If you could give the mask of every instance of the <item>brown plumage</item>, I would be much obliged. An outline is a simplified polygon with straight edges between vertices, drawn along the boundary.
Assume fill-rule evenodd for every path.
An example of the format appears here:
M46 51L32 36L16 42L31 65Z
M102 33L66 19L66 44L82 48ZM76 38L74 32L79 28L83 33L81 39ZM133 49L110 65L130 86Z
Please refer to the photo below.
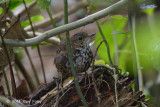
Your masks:
M81 32L77 33L71 36L70 42L71 40L71 45L72 55L74 63L74 67L77 73L83 72L87 71L87 70L89 67L92 61L93 57L92 51L91 50L89 46L89 40L91 36L95 35L95 33L93 34L89 34L88 36L88 34L84 32ZM57 50L57 54L54 60L55 66L56 64L57 71L62 73L62 75L67 75L71 74L70 71L70 66L69 62L68 57L66 46L66 40L64 40L66 39L62 40L59 46L59 49Z

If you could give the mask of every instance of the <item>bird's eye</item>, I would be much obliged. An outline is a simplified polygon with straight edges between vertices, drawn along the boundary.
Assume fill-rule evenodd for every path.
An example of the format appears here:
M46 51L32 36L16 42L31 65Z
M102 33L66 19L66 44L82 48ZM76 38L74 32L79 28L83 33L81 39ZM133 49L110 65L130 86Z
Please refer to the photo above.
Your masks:
M80 40L82 40L82 37L80 36L77 38Z

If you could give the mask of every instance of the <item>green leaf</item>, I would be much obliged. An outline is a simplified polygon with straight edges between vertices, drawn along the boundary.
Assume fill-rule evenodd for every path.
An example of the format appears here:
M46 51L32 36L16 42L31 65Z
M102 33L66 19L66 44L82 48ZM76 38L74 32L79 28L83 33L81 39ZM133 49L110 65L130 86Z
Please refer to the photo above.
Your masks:
M50 43L42 42L38 45L46 46L53 45ZM35 46L31 46L31 49L36 49L37 47L37 45L33 45Z
M52 0L38 0L37 4L42 8L40 9L45 9L50 5L51 1Z
M4 13L4 12L3 8L0 8L0 15Z
M46 46L53 45L51 43L41 42L40 45Z
M105 61L103 60L95 60L94 65L100 65L98 64L105 65Z
M141 10L143 12L151 16L155 13L154 12L155 8L150 8Z
M34 22L36 22L44 19L45 18L41 15L38 15L31 17L31 21ZM21 22L21 26L24 27L29 26L27 25L31 25L30 24L28 19L27 21Z
M33 50L37 48L37 45L33 45L35 46L31 46L31 50L32 48Z
M115 16L111 16L101 22L101 25L103 25L110 20L119 20L125 18L121 15L113 15Z
M10 9L13 11L14 10L19 6L23 4L23 0L12 0L10 5ZM35 1L33 0L25 0L26 3L29 3ZM9 5L9 2L6 4Z
M14 47L13 49L14 53L18 53L22 52L23 48L21 47Z
M103 24L105 25L101 27L105 37L108 42L110 48L110 52L112 60L114 59L115 53L115 47L113 35L113 32L119 31L120 32L124 32L123 29L126 26L127 18L123 16L116 16L119 17L115 20L112 20L105 24ZM108 63L109 62L108 58L106 45L103 42L98 51L98 53L99 57L103 60ZM119 35L124 35L126 34L117 33L115 34L118 46L120 46L122 44L125 37L126 36L121 36ZM95 45L98 46L102 39L102 38L99 32L96 35L95 41Z

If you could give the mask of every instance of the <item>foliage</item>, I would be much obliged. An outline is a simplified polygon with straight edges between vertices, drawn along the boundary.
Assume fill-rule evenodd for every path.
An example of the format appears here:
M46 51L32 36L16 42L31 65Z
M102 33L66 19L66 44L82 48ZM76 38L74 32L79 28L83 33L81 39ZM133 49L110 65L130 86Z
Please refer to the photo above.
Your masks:
M115 46L114 35L116 40L117 40L117 44L118 46L122 45L122 44L126 37L127 36L125 32L124 31L124 27L126 26L127 18L123 16L119 15L114 15L116 16L112 16L108 18L101 22L103 23L100 24L103 24L102 29L106 39L108 42L110 49L112 60L114 60L116 50L114 49L116 49ZM107 55L107 51L106 47L104 43L103 42L98 51L98 53L99 57L104 60L104 61L108 63L108 58L106 57ZM98 46L102 38L101 39L100 33L97 33L96 38L96 43L95 41L96 46ZM123 65L121 65L120 67L121 69ZM124 57L123 55L122 57ZM122 33L123 32L125 33ZM122 58L121 59L122 61Z
M38 0L37 4L43 9L45 9L50 5L51 1L52 0Z
M8 6L10 2L10 9L13 11L14 10L19 6L23 4L23 0L12 0L12 1L7 3ZM29 3L35 1L33 0L25 0L26 3Z
M37 16L32 16L31 19L32 22L36 22L44 19L45 18L41 15L35 15ZM22 27L26 27L26 26L30 25L29 20L26 21L22 22L21 23Z

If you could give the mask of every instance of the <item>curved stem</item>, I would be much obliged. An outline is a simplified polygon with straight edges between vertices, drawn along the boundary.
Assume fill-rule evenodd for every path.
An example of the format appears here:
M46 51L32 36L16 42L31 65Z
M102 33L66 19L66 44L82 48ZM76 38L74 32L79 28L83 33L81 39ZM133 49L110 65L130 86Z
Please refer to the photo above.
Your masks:
M22 46L20 47L29 46L36 45L43 41L47 40L49 38L58 34L64 33L64 32L75 29L82 26L86 25L90 23L92 23L99 19L104 17L110 13L126 5L130 0L122 0L118 2L100 11L90 15L77 21L55 28L44 33L40 36L29 39L27 39L24 41L12 40L8 39L4 39L6 44L6 45L13 46L18 46L16 47ZM0 44L1 46L2 42L0 39Z
M49 16L53 26L55 29L57 27L55 22L54 19L53 19L50 11L49 8L46 8L46 10ZM61 40L62 40L61 36L59 35L61 34L58 34L58 38Z

